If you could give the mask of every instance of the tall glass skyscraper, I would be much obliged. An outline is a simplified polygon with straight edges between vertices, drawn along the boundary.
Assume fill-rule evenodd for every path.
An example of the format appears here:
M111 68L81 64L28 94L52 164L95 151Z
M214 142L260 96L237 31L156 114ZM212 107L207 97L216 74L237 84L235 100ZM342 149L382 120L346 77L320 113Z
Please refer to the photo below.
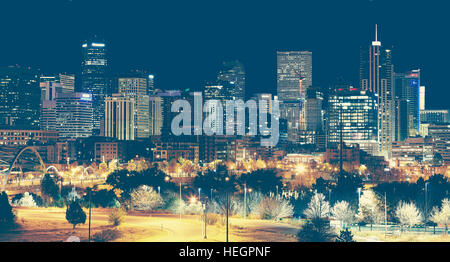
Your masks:
M398 99L406 101L407 111L407 121L408 137L414 137L419 135L420 127L420 69L414 70L403 73L395 73L395 86L396 96Z
M39 122L40 115L41 93L38 72L28 67L11 66L9 67L0 68L0 125L29 129L39 129L40 120Z
M378 39L378 27L376 27L375 39L368 48L361 48L360 59L360 81L361 89L364 90L369 91L377 95L377 103L379 107L378 112L378 139L380 148L379 153L383 156L389 158L391 153L392 142L395 136L395 108L394 101L393 74L392 54L391 50L383 48L381 43Z
M245 101L245 69L243 64L239 61L235 60L236 61L226 61L222 63L222 67L218 75L218 81L228 82L229 88L228 92L230 97L234 98L236 100L240 99Z
M75 139L88 137L92 135L92 130L93 124L92 119L93 113L92 102L92 98L91 94L83 93L62 93L57 95L56 100L56 129L59 133L60 137Z
M93 104L93 134L99 134L102 120L104 118L105 98L108 94L109 90L108 65L107 52L106 46L104 41L96 39L85 41L82 45L82 54L81 77L81 87L83 92L86 93L92 94Z
M286 119L288 127L288 139L293 142L298 142L299 138L298 135L300 130L305 130L304 106L306 97L306 93L308 89L312 84L312 52L306 51L291 51L289 52L277 52L277 93L280 103L281 118Z
M327 140L327 145L339 144L341 139L341 133L343 142L347 144L359 144L360 148L370 154L374 155L378 155L377 113L378 115L377 96L369 92L352 89L347 90L340 90L330 96L328 103L328 117Z

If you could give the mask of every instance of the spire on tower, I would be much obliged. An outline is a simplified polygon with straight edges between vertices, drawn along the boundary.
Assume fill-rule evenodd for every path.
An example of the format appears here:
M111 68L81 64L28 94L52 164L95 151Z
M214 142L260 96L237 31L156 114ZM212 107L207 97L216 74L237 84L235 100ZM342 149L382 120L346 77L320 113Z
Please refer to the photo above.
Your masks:
M379 41L378 40L378 24L376 24L375 27L375 41L372 42L372 46L381 46L381 42Z

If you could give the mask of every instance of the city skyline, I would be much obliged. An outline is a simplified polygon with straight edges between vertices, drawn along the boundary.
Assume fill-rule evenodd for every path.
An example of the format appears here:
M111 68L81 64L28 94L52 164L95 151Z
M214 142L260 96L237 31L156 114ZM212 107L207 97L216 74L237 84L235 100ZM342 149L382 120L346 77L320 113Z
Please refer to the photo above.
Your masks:
M349 22L350 18L343 18L335 24L324 24L313 19L309 25L299 25L300 33L287 34L287 30L296 27L292 21L276 21L275 16L269 16L269 20L263 23L261 15L252 15L260 24L256 24L251 28L256 30L253 41L247 34L250 28L236 26L236 23L246 21L243 12L249 9L249 5L242 5L242 10L238 10L236 20L231 21L237 35L230 39L222 37L206 29L221 22L216 21L206 28L200 27L182 33L184 26L175 29L171 23L167 32L160 31L163 25L159 23L137 23L136 18L131 20L121 19L121 24L112 20L112 16L101 12L87 22L79 21L71 13L61 21L61 25L55 25L54 20L41 16L37 21L37 26L50 25L50 28L65 26L65 30L59 30L50 45L43 44L42 35L37 35L26 41L27 45L23 47L24 36L12 32L11 37L16 40L0 44L0 53L3 57L2 66L14 64L33 65L45 73L56 73L65 72L80 73L79 45L94 35L98 35L106 39L113 73L125 72L136 67L150 69L156 76L156 83L163 89L175 89L180 86L186 86L194 90L200 90L205 80L214 79L222 61L238 59L245 65L247 76L247 98L262 88L276 95L276 51L297 51L308 50L314 53L315 86L326 88L333 83L336 78L342 76L354 86L358 86L358 51L360 46L365 46L373 39L373 25L379 23L380 38L386 46L393 46L395 71L402 72L418 68L422 69L422 80L428 88L427 103L429 109L449 108L446 102L439 94L445 91L445 79L440 62L432 58L437 56L435 48L431 48L428 42L442 35L436 34L420 37L426 33L422 27L415 28L412 20L410 26L405 26L393 19L395 12L400 8L418 10L421 5L400 6L395 4L390 5L383 1L354 4L354 10L381 10L385 7L389 7L382 17L375 17L372 13L366 17L347 8L349 4L343 3L339 6L331 2L323 8L323 14L333 18L340 12L342 16L351 14L362 22L355 25ZM35 7L43 14L50 12L59 16L58 11L65 7L90 13L101 10L101 1L93 3L86 11L86 2L76 1L61 3L48 3L44 1ZM302 6L285 1L276 6L264 5L260 7L264 14L272 7L290 14L283 6L289 4L295 7L316 10L320 7L312 3L303 3ZM139 3L123 9L124 17L129 17L129 11L137 12L138 7L146 7ZM163 36L173 39L180 36L186 40L180 42L171 41L162 47ZM104 7L115 14L123 6L119 3ZM221 8L217 16L224 17L234 3ZM34 28L27 28L22 22L12 27L21 29L25 34ZM157 2L151 10L167 10L166 5ZM206 36L217 36L221 41L202 42ZM149 36L133 35L136 30L145 30L149 31ZM261 31L264 25L270 25L268 33L264 38ZM201 33L205 34L194 42L186 33L196 36ZM156 15L148 18L154 22L158 21ZM85 26L74 28L76 21ZM9 4L13 14L17 6ZM214 9L214 6L206 5L205 10ZM399 26L405 29L394 34ZM229 32L232 28L223 28L224 32ZM412 27L416 29L416 34L411 34ZM440 59L445 59L446 54L440 54ZM180 77L171 77L174 72ZM196 19L187 23L198 23ZM238 37L243 41L232 41ZM426 5L422 12L428 11ZM346 65L341 67L339 61ZM402 11L398 16L404 16ZM191 63L196 66L187 66Z

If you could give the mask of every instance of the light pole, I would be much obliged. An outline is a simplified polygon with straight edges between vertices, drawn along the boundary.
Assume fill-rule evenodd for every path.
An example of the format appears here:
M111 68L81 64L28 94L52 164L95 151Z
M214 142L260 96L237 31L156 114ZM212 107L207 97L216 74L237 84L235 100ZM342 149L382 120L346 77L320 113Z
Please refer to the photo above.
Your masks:
M229 240L229 203L228 188L226 188L226 220L226 241L228 244ZM225 179L226 183L228 183L230 179L231 178L227 177Z
M278 199L278 193L279 189L278 191L279 187L280 186L276 185L276 199Z
M89 188L89 219L88 234L88 242L90 242L91 238L91 188Z
M244 219L248 218L247 217L247 199L246 201L247 195L247 188L245 183L244 186Z
M228 225L229 221L229 199L228 192L226 192L226 241L228 244L229 240L229 223Z
M181 220L182 203L182 194L181 181L180 179L179 188L179 203L180 201L179 208L179 219Z
M198 196L200 203L201 201L201 188L199 188L198 191Z
M385 210L385 240L387 237L387 195L385 191L384 196L384 202L385 206L384 204L385 208L384 206Z
M425 231L426 233L426 228L428 216L428 188L429 182L426 182L425 185L425 207L424 218L425 218L424 220L425 224L424 229L425 227Z

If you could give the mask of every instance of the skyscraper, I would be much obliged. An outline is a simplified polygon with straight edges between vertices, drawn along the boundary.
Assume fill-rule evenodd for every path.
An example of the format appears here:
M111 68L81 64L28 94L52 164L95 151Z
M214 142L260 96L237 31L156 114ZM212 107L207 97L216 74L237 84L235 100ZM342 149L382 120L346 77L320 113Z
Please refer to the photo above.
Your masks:
M92 94L93 104L93 118L94 134L99 134L101 127L101 121L104 117L105 104L105 98L108 94L109 90L108 67L107 49L104 41L98 39L86 40L82 45L81 83L82 92Z
M280 108L281 118L287 119L288 131L288 139L293 142L298 142L298 134L300 130L305 130L304 115L304 105L306 96L306 92L312 84L312 53L307 51L292 51L290 52L277 52L277 93L280 103Z
M378 39L378 28L376 25L375 36L375 40L369 48L361 48L360 59L360 81L361 89L369 91L377 95L378 113L378 130L379 154L388 158L390 158L392 142L395 135L394 129L395 125L394 120L395 115L394 104L393 72L392 55L391 50L383 48L381 43Z
M360 148L370 154L374 155L378 155L378 134L377 129L378 125L377 120L378 109L377 102L377 96L367 91L360 91L352 89L338 91L329 97L328 106L328 117L327 140L328 146L339 144L342 136L342 140L347 144L358 144Z
M40 106L41 102L40 96L41 96L38 72L30 68L15 66L6 67L0 68L0 125L30 129L39 129Z
M61 84L56 82L52 82L41 82L40 84L42 95L41 93L42 105L41 110L40 125L42 130L52 131L57 130L56 115L56 97L62 93L63 88Z
M245 101L245 82L246 78L244 65L239 61L235 60L236 61L226 61L222 63L222 67L218 75L217 80L219 81L228 82L230 90L228 90L229 96L236 100L240 99Z
M150 136L149 123L149 97L147 94L148 81L147 77L129 77L125 78L119 78L118 80L119 92L121 95L129 97L133 99L135 103L134 107L135 113L134 112L135 121L134 119L135 131L134 138L147 138Z
M93 124L92 119L93 113L92 102L92 95L85 93L61 93L56 96L56 129L59 133L60 137L75 139L88 137L92 135Z
M420 92L420 69L416 70L412 70L404 73L395 73L395 88L396 96L398 99L406 101L407 105L407 115L408 133L408 137L414 137L418 135L420 130L420 105L421 101Z
M105 137L111 137L116 138L120 140L135 140L135 112L134 107L135 103L134 99L128 96L123 95L119 94L113 94L112 97L107 97L105 101Z

